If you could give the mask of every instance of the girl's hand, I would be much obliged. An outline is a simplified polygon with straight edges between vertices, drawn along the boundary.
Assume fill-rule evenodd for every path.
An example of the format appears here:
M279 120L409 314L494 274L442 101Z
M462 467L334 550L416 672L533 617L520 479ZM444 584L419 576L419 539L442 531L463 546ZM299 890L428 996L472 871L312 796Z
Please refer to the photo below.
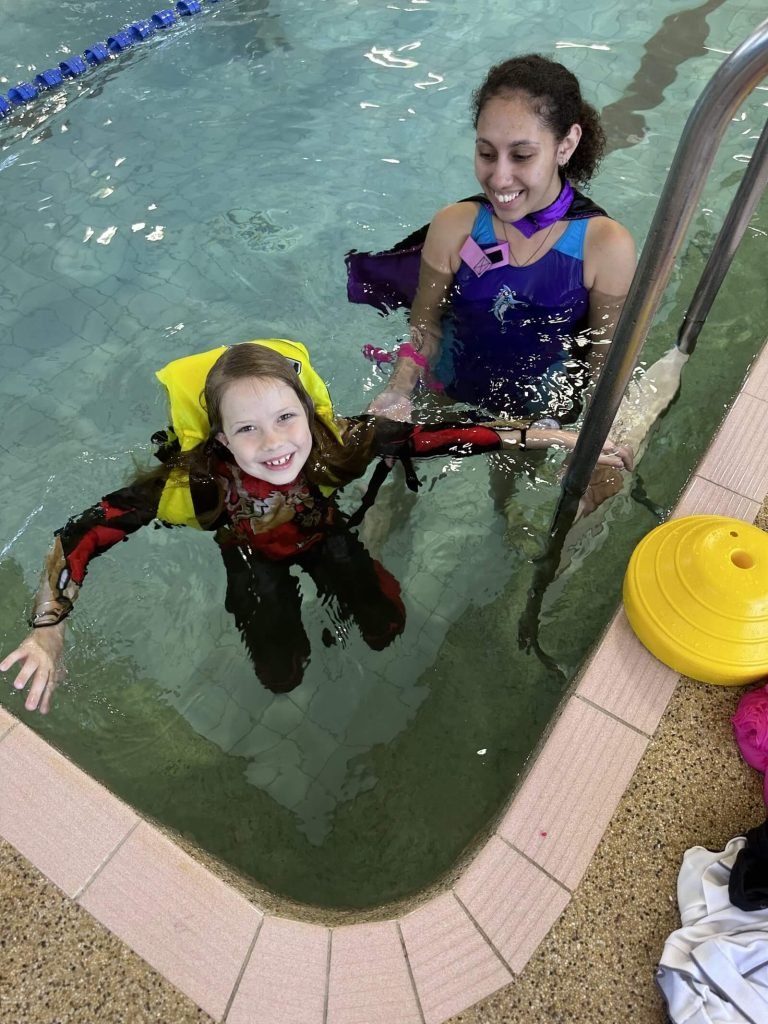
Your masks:
M385 417L392 420L410 422L412 418L412 402L410 397L400 392L392 390L385 390L375 397L368 407L368 412L374 415Z
M25 703L25 708L30 711L38 710L44 715L50 711L53 691L63 679L64 673L61 663L64 639L64 622L35 629L0 664L0 671L7 672L14 664L21 663L22 667L14 681L14 687L20 691L30 682L30 687Z

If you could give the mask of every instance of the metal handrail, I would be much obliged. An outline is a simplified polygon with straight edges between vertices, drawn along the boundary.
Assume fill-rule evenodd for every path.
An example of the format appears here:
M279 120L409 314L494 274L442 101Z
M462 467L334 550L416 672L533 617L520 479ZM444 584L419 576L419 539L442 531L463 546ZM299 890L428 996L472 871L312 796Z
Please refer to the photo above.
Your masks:
M679 331L676 346L685 354L690 355L694 350L700 333L711 307L728 270L757 204L768 184L768 124L767 120L711 252Z
M554 515L550 534L559 533L558 522L573 507L572 523L610 429L672 272L676 255L682 243L726 127L738 106L768 74L768 23L767 19L735 50L725 59L702 93L686 123L640 259L577 442L572 459L563 480L561 498Z
M650 329L721 140L737 107L768 74L768 19L725 59L702 93L686 123L642 253L599 378L562 483L561 494L551 522L547 548L538 559L527 606L520 623L520 641L527 646L538 649L538 618L545 590L557 572L565 539L578 514L579 503L587 487ZM732 211L717 240L727 248L717 256L716 273L724 275L749 218L740 216ZM751 161L748 182L738 191L755 209L765 158L764 131ZM697 318L708 310L723 276L712 289L703 287L690 311Z

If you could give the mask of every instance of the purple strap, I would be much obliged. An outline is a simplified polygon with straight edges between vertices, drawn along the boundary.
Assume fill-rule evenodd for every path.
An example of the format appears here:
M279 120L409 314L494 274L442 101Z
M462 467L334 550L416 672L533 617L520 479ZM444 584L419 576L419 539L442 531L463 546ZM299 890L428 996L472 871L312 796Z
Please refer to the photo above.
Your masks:
M558 196L551 204L543 209L532 213L512 223L526 238L530 238L536 233L548 227L562 218L571 205L574 193L570 182L566 179Z

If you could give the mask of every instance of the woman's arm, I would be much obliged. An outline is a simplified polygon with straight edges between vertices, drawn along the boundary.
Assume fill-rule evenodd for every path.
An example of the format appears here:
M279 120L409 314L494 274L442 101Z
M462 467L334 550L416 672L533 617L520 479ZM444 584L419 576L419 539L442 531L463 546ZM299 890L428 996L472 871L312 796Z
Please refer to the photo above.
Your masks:
M50 710L52 692L64 676L61 664L66 616L70 613L78 595L91 560L155 518L164 482L164 478L153 478L145 482L135 484L105 497L101 502L71 520L59 531L49 552L30 618L31 632L0 664L0 671L5 672L18 663L21 667L13 683L17 690L31 684L24 707L46 713Z
M592 384L597 380L635 272L636 258L634 241L629 231L617 222L605 217L597 217L590 221L586 236L584 259L584 280L589 292L588 328L583 340L592 344L587 358Z
M430 366L434 365L438 358L442 331L441 320L448 306L453 281L460 262L459 251L472 229L477 209L476 204L464 202L451 205L438 212L431 222L422 251L418 286L410 314L410 337L403 347L403 353L397 360L385 390L376 397L368 408L370 412L394 419L409 420L411 413L410 397Z
M569 451L574 449L578 438L578 431L530 428L521 430L517 428L508 429L495 424L494 428L501 438L502 448L546 449L550 447L560 448ZM609 437L605 442L598 460L598 465L608 466L619 469L633 469L633 453L629 447L617 444Z
M578 431L528 427L511 421L495 421L491 424L471 424L450 422L426 425L394 424L382 418L375 421L375 453L387 457L424 458L441 456L464 457L504 450L532 450L556 447L570 451L576 446ZM619 469L631 469L633 464L632 450L607 438L597 463Z

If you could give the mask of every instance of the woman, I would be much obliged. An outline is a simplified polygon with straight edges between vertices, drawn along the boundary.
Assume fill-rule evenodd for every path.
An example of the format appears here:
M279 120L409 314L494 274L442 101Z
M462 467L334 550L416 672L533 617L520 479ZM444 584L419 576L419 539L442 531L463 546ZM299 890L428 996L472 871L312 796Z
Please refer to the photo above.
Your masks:
M571 423L578 417L586 387L594 380L636 267L634 244L628 231L571 186L591 179L602 156L606 140L596 110L583 100L577 78L561 64L538 55L525 55L494 66L474 96L475 172L483 194L448 206L434 215L421 248L416 234L388 254L349 254L350 299L377 303L377 295L398 296L407 304L407 290L384 289L379 274L399 273L420 247L418 286L411 308L409 340L399 347L397 360L386 389L373 400L369 411L395 419L411 419L411 395L420 381L445 391L449 397L498 414Z

